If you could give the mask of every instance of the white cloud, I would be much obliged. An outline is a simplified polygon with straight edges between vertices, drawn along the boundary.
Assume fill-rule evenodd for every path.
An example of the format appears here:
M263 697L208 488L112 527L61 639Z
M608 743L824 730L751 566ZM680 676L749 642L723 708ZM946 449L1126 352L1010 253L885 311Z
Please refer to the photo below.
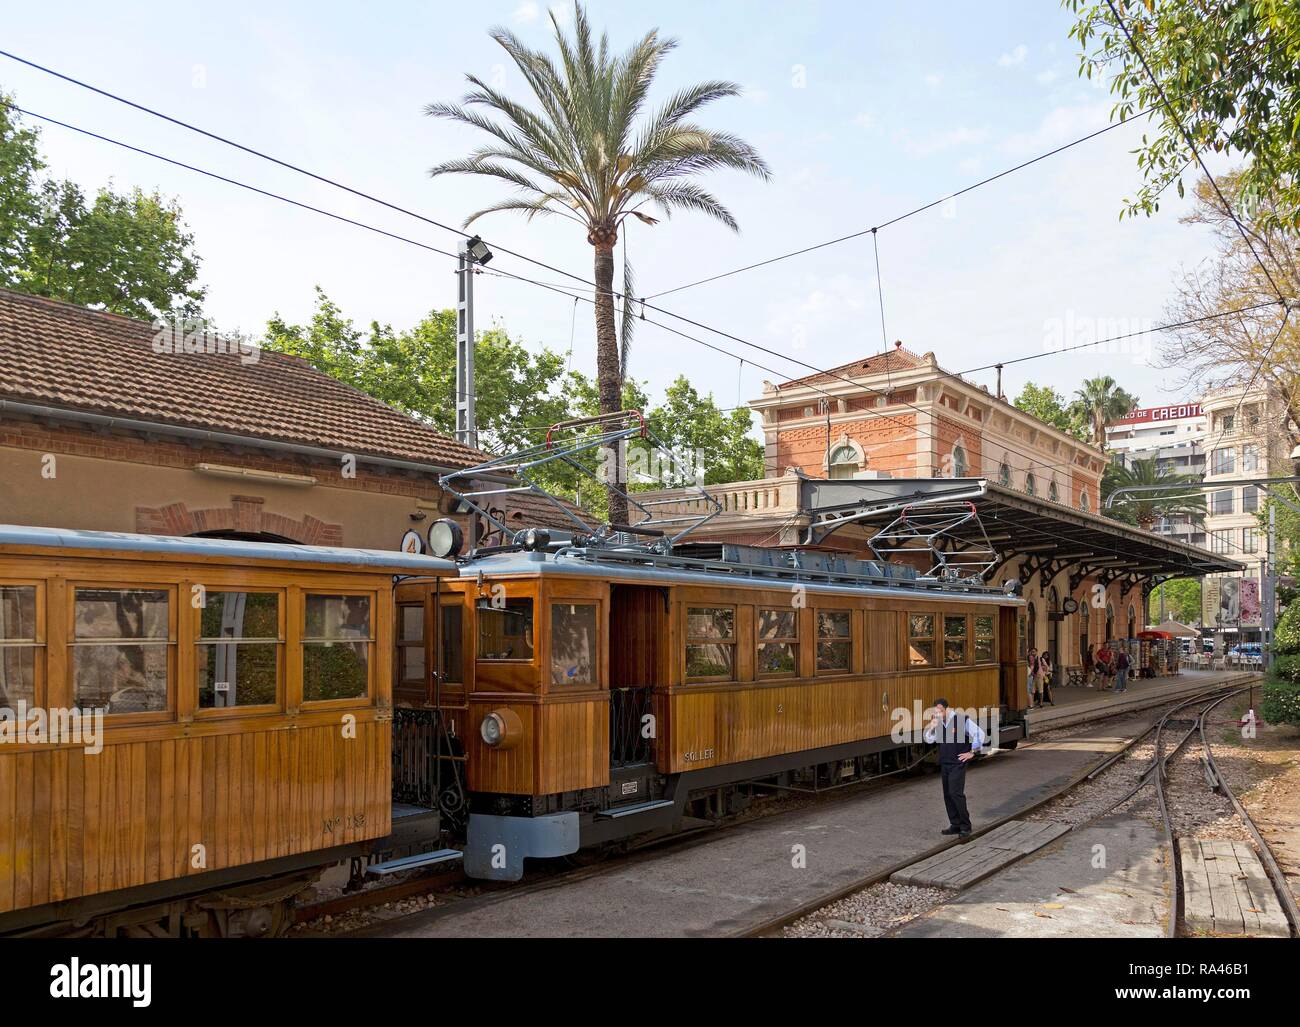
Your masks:
M512 21L519 24L527 24L532 23L538 20L540 13L539 5L533 0L527 0L519 5L511 16Z
M938 73L931 73L924 76L924 81L926 85L933 89L937 88L943 83L943 76Z
M1012 51L1003 54L999 57L997 62L1000 67L1009 67L1022 64L1028 56L1028 49L1026 45L1020 44L1015 47Z
M1047 69L1036 74L1035 79L1039 84L1048 85L1055 81L1058 76L1058 72L1054 69Z
M926 156L953 148L971 145L985 141L989 135L987 130L963 126L945 132L933 134L921 139L908 140L905 144L908 153L914 156Z
M741 98L757 104L765 103L770 97L768 90L758 86L744 86L741 91Z
M874 127L875 123L874 115L869 112L861 112L853 118L853 124L868 130Z

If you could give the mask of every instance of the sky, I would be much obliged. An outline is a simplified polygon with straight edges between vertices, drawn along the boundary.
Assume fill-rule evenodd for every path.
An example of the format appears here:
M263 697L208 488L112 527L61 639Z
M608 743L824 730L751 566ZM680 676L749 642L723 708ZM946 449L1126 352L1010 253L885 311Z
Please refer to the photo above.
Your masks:
M746 137L772 165L771 182L721 172L703 182L736 214L741 233L691 213L649 227L635 222L626 238L642 296L870 227L1108 124L1112 101L1104 86L1080 78L1069 13L1052 0L899 3L755 0L638 3L592 0L589 15L620 50L655 26L680 42L661 69L654 98L706 78L732 79L744 93L704 110L699 121ZM871 235L652 301L672 311L775 351L766 354L658 314L650 315L744 358L744 363L644 323L633 342L630 371L655 397L680 373L728 408L760 395L762 384L845 363L899 340L954 372L1165 323L1180 271L1213 255L1209 234L1178 222L1187 205L1171 193L1156 216L1120 219L1123 202L1141 185L1134 150L1145 126L1135 122L878 232L884 335ZM451 225L504 194L493 182L426 174L429 166L464 154L482 141L474 130L426 117L426 104L458 100L472 71L524 100L528 89L488 30L504 24L533 46L547 47L552 31L546 4L528 0L445 3L63 3L7 10L0 47ZM455 299L452 260L47 125L41 138L50 173L86 186L145 187L178 198L197 242L208 315L220 326L259 335L273 313L300 324L310 317L317 285L361 326L374 319L401 329ZM0 87L35 111L453 252L457 236L303 177L0 57ZM482 274L476 283L478 327L501 326L530 347L569 352L574 369L595 373L591 305L506 278ZM1109 373L1148 407L1189 397L1174 372L1153 366L1153 335L1125 343L1045 357L1006 369L1003 388L1013 397L1029 379L1071 396L1085 377ZM593 253L578 225L497 213L474 226L489 241L590 279ZM573 282L499 252L490 267L570 286ZM992 371L970 376L992 388Z

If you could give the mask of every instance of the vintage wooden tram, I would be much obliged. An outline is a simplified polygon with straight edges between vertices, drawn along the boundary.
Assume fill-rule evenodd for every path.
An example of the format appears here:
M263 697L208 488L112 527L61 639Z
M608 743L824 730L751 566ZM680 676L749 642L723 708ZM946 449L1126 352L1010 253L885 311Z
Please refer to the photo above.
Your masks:
M293 897L308 887L323 865L369 853L391 836L393 576L455 574L453 563L407 554L0 526L0 933L71 929L97 933L261 935L280 930Z
M440 805L464 834L466 871L477 877L518 880L526 857L563 855L672 831L734 812L756 788L826 787L900 769L916 756L919 732L922 713L937 696L985 715L1008 748L1025 734L1020 600L998 589L919 577L907 568L805 550L758 550L722 545L682 546L670 557L545 545L529 550L488 555L463 563L459 580L406 581L396 588L399 658L395 699L411 733L427 732L430 741L403 751L441 754ZM413 781L422 768L403 766L400 752L396 774Z
M1025 735L1024 608L1016 592L985 586L992 550L941 538L976 515L970 505L904 504L871 561L813 546L769 549L683 540L721 508L702 487L685 516L658 517L624 489L638 524L592 526L558 502L573 531L508 527L489 502L503 492L544 492L526 482L529 469L559 459L581 470L584 449L647 443L644 421L633 411L556 426L535 449L444 477L442 486L493 527L502 544L460 556L460 526L435 521L429 546L452 560L392 552L0 526L0 934L75 930L86 934L265 935L284 929L295 899L326 867L350 860L355 880L461 858L470 877L517 881L528 859L594 853L720 819L768 789L832 787L908 768L922 757L924 712L939 695L975 714L1005 747Z
M684 545L668 558L608 547L581 548L533 534L528 543L454 562L401 553L0 527L0 710L0 889L0 933L74 929L90 933L261 935L282 930L295 897L327 866L345 860L397 869L461 855L470 876L517 880L527 859L590 852L721 818L763 788L832 786L905 767L920 751L915 738L892 735L902 711L915 717L940 693L957 705L990 711L1006 745L1023 736L1021 602L996 588L919 577L909 569L810 551ZM99 710L103 729L59 737L56 720ZM47 718L44 736L32 726L35 710Z

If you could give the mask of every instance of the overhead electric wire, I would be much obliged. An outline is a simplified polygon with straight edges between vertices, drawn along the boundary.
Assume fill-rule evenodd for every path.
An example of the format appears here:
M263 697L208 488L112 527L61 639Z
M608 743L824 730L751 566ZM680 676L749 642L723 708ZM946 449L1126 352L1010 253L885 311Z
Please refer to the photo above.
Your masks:
M454 233L463 239L468 237L466 233L442 222L388 201L372 194L345 184L329 177L264 152L181 119L167 114L146 105L130 99L98 86L92 84L65 73L20 56L9 51L0 50L0 55L7 57L17 62L93 92L100 95L165 121L237 149L308 177L343 190L347 192L403 214L410 216L444 230ZM833 242L843 241L869 233L873 235L873 244L878 229L891 226L960 195L981 187L1009 174L1029 166L1097 136L1103 133L1126 123L1133 118L1139 117L1155 109L1154 106L1122 121L1111 124L1077 139L1039 155L1032 159L998 173L932 202L925 204L864 231L843 237ZM151 153L145 150L127 145L98 134L48 118L42 119L102 140L107 141L145 155L152 156L189 170L193 170L209 176L271 197L278 198L295 205L333 218L360 227L404 241L408 241L437 253L445 255L447 251L408 239L395 233L391 233L355 220L296 201L237 181L190 165ZM642 319L644 320L644 311L647 306L657 312L684 322L703 330L711 332L758 350L799 365L818 374L827 374L833 377L843 378L831 372L827 371L777 352L730 333L676 313L646 302L645 297L640 300L642 307ZM541 261L536 260L523 254L499 245L489 243L490 246L494 246L502 252L538 266L553 271L573 280L595 287L595 282ZM878 293L880 289L880 277L879 256L877 247L876 252L876 265ZM743 362L743 358L714 346L708 347ZM884 320L883 293L879 293L882 327L882 333L884 330ZM557 290L561 287L549 285L532 280L532 284ZM683 333L678 333L691 340L706 346L710 345L701 341ZM508 277L520 278L504 272L494 271L493 273ZM1055 469L1061 469L1066 465L1052 465L1039 465ZM796 255L803 252L809 252L805 249L785 256ZM904 404L919 412L920 409L911 404ZM778 375L781 373L768 368L762 368ZM1006 361L1002 363L1015 362L1030 358L1019 358L1019 360ZM878 390L867 389L879 395L883 393ZM824 396L828 395L823 391L814 388L814 390L819 392ZM671 331L666 325L658 324L662 328ZM809 248L813 249L820 248L828 243ZM889 415L873 414L877 417L886 417ZM626 302L628 297L618 294ZM667 293L658 293L651 297L663 295ZM886 335L885 342L886 348L888 344ZM31 114L35 117L43 117L39 115ZM21 111L23 109L16 107L13 108ZM1115 340L1102 340L1106 342ZM1225 312L1225 316L1231 312ZM790 380L789 376L783 376ZM729 272L729 274L739 272ZM678 291L678 289L668 291ZM1029 454L1019 454L1027 456ZM947 371L942 373L949 374ZM781 257L776 259L785 259ZM851 383L857 385L860 383ZM755 364L755 366L763 366Z
M18 112L118 147L246 190L452 259L459 260L459 255L431 245L241 181L30 110L10 101L0 101L5 106ZM646 304L654 310L807 369L815 374L824 375L877 395L888 395L862 383L689 318ZM791 376L655 320L642 316L641 320L735 360L743 361L791 382ZM594 305L594 301L573 288L543 282L496 268L491 274L527 283L570 298L581 299ZM917 425L911 425L897 416L876 411L862 411L866 416L895 423L922 436L941 441L938 435L924 431ZM1041 461L1027 453L1008 449L1028 459L1036 469L1073 471L1073 464L1054 464ZM834 397L810 382L802 382L803 386L829 399ZM919 413L927 413L909 401L900 404ZM940 376L956 378L957 374L940 370ZM1215 316L1228 316L1239 311L1227 311L1220 315L1210 315L1200 321ZM1099 340L1095 345L1114 340ZM1137 332L1125 337L1147 333ZM1165 330L1158 328L1145 331Z
M1154 104L1122 119L1056 147L1021 163L995 173L985 178L870 227L769 258L651 294L643 299L654 299L713 282L875 233L1015 173L1121 127L1157 110L1161 104ZM1229 59L1235 59L1246 56L1263 42L1258 41L1245 47ZM1179 98L1191 98L1210 88L1213 83L1209 83L1183 95Z
M6 50L0 50L0 55L37 70L132 108L318 181L455 234L466 240L472 238L470 233L371 194L191 123ZM491 248L585 284L595 287L594 282L565 270L516 252L499 244L483 240Z

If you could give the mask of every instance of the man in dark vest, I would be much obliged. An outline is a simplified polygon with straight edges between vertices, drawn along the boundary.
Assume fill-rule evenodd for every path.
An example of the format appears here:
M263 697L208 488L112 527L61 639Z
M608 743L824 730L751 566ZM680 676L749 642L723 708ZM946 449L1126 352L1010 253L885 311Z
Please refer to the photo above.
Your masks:
M940 833L965 838L971 834L972 828L964 790L967 763L982 751L985 740L984 733L972 718L964 715L960 717L950 708L947 699L940 698L935 700L929 727L924 732L925 741L931 744L938 743L943 794L950 826Z

